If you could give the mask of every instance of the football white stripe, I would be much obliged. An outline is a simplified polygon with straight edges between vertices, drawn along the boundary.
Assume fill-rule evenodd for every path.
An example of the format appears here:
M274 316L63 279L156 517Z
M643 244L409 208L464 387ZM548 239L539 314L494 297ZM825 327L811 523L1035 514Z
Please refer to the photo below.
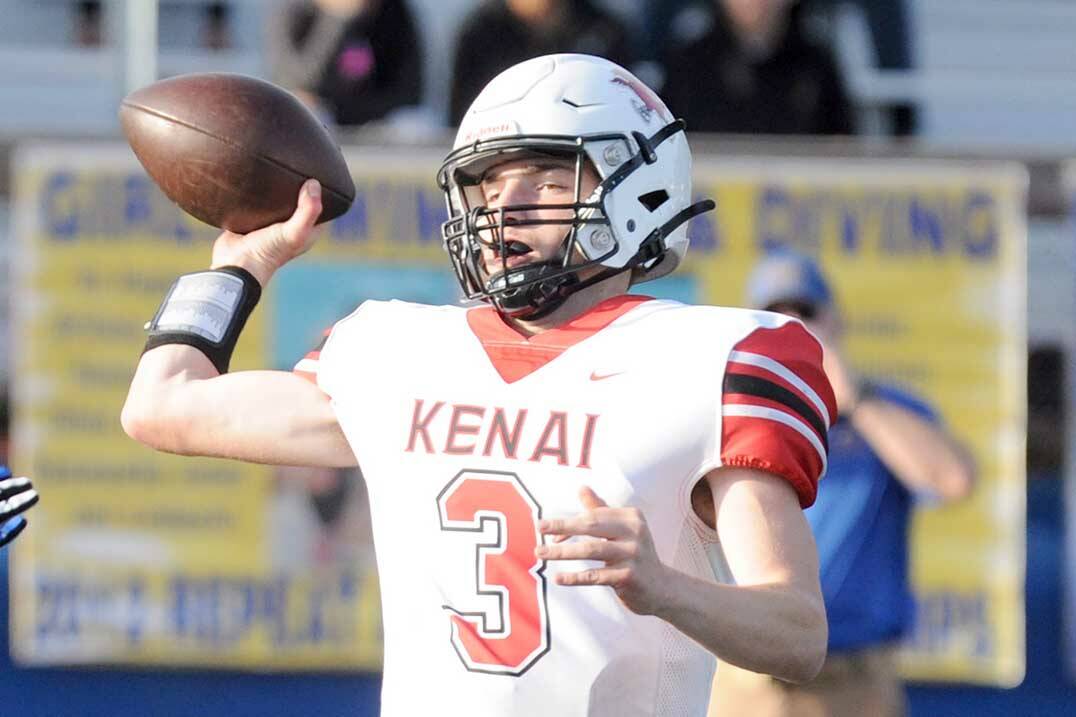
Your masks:
M827 469L828 462L825 448L813 429L797 416L768 407L739 404L729 404L724 406L722 412L724 416L742 417L751 417L775 421L791 427L806 438L815 449L821 459L822 469L819 478L823 476Z
M734 350L729 354L729 361L751 365L768 371L780 377L800 390L815 406L827 429L831 426L829 412L824 402L812 388L798 376L782 364L764 355Z
M317 360L305 358L302 358L295 366L293 370L298 372L317 373L319 364Z

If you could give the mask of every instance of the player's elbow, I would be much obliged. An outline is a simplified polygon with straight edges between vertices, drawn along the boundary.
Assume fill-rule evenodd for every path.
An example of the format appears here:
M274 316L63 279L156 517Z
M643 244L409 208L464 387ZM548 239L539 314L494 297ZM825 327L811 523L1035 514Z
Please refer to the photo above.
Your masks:
M120 419L123 430L132 439L154 449L174 453L185 453L182 447L181 440L184 434L180 418L167 410L167 402L164 396L155 394L151 395L144 391L137 393L131 391L122 409Z
M160 437L162 433L159 418L151 409L150 402L143 397L131 393L128 396L122 409L120 418L122 428L128 436L138 442L155 448L159 447Z
M796 640L785 643L787 650L779 670L774 672L773 676L790 683L801 684L808 682L815 678L821 670L826 657L828 638L828 624L824 606L819 596L818 601L812 600L804 606L804 610L796 621Z

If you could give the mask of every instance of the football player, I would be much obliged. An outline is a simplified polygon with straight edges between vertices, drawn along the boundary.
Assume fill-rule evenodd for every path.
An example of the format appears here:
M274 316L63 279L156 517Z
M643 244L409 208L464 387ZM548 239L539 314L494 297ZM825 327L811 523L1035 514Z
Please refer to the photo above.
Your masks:
M121 419L131 437L163 451L288 465L361 466L369 492L382 596L385 643L382 707L384 715L704 715L716 658L788 681L807 681L823 663L827 633L814 543L801 509L812 503L827 460L826 430L836 411L818 343L799 322L777 314L681 304L628 293L629 287L673 272L687 249L686 223L713 202L692 203L690 153L683 129L658 96L627 71L609 61L585 55L554 55L522 62L492 80L469 109L438 178L450 209L443 242L470 307L367 301L333 327L326 341L290 372L225 372L241 327L275 271L308 248L321 206L317 182L306 183L290 220L241 236L224 232L214 244L211 270L180 277L154 319Z

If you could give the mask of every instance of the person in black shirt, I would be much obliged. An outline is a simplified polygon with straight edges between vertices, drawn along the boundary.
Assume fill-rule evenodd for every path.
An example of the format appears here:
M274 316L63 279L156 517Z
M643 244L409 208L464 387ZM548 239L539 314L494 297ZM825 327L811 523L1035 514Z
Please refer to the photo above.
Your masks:
M797 135L841 135L853 133L852 108L835 61L830 51L811 42L801 24L801 9L796 0L715 0L698 22L674 22L664 57L665 82L662 93L674 114L684 118L690 131L707 132ZM698 5L684 11L699 14Z
M383 117L396 108L419 104L422 79L421 49L412 16L404 0L292 0L279 8L270 20L270 61L273 80L299 95L310 104L324 108L339 126L360 125Z
M466 18L458 35L454 62L449 117L451 126L458 125L468 107L488 81L505 69L531 57L564 52L573 52L600 56L625 66L630 64L630 39L624 26L611 15L595 6L590 0L487 0Z

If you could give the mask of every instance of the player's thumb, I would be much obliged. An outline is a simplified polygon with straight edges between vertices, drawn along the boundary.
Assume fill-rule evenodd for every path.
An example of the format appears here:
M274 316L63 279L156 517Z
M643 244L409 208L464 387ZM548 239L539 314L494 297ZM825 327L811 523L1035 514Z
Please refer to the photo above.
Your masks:
M316 223L322 211L322 188L317 179L308 179L303 185L300 191L296 210L287 223L291 225L290 229L302 232L309 231Z

